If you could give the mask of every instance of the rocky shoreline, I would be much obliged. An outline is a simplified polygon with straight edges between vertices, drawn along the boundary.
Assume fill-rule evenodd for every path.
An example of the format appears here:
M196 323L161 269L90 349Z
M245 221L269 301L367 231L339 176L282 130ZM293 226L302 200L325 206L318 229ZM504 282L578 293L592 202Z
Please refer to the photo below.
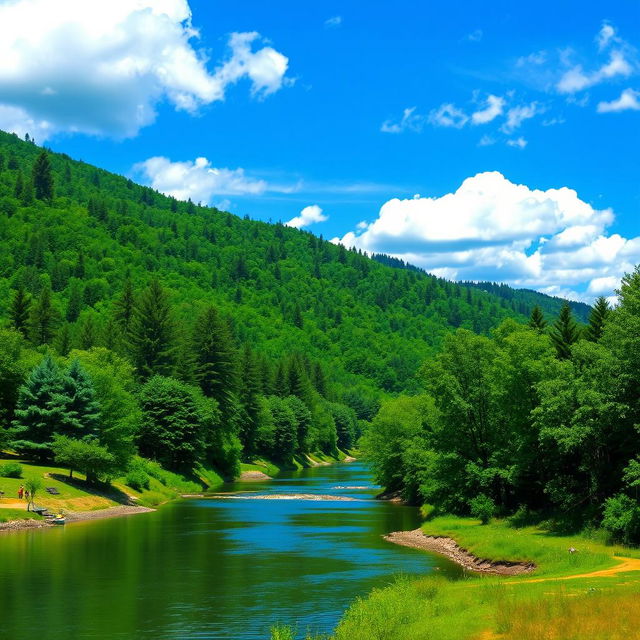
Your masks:
M66 512L65 516L68 523L120 517L152 512L156 509L139 506L120 505L110 508L84 512ZM40 519L36 520L26 519L16 520L0 523L0 532L9 532L33 529L48 528L53 526L49 521Z
M383 536L386 541L409 547L438 553L447 557L469 571L487 574L513 576L532 572L537 566L533 563L512 562L504 561L497 561L479 558L461 547L452 538L426 535L420 529L409 531L393 532Z

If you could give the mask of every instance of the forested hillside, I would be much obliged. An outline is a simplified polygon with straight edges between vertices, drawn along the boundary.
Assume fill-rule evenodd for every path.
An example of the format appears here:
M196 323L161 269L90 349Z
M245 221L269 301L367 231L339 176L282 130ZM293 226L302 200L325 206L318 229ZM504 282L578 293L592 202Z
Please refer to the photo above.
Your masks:
M202 459L233 476L239 459L259 454L284 460L316 450L330 452L351 447L360 432L359 421L372 419L382 393L416 390L416 370L453 328L464 327L484 335L509 316L524 319L522 303L441 280L423 273L386 266L356 252L280 224L271 225L169 198L124 178L40 148L13 135L0 133L0 318L5 328L0 344L2 435L15 449L61 460L82 460L86 469L124 467L135 450L172 468L188 468Z

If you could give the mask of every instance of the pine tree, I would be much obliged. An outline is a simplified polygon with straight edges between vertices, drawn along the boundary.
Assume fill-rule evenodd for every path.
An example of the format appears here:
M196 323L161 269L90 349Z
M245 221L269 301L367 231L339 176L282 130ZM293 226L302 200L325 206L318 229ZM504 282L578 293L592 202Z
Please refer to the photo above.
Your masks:
M54 194L54 181L51 166L47 152L43 150L38 157L33 165L32 176L33 184L35 191L35 197L40 200L51 202Z
M129 338L133 360L141 378L146 379L153 375L170 375L173 368L175 349L175 326L167 292L163 289L158 280L154 279L140 297L139 303L132 318Z
M22 170L18 170L15 183L14 190L14 195L16 199L21 200L22 198L24 186L24 178Z
M78 279L72 280L66 312L66 320L72 323L77 320L82 309L83 303L83 289L82 284Z
M260 396L262 388L260 367L255 355L247 344L244 350L242 360L242 382L240 394L240 398L244 411L244 419L240 433L240 438L242 442L245 456L251 460L256 452L256 442L257 432L260 422L261 407L260 402Z
M28 333L29 320L31 308L31 298L26 292L24 288L20 287L15 293L12 299L9 310L9 315L11 327L23 334L26 337Z
M62 412L61 421L55 431L60 434L80 438L91 436L97 437L98 433L100 413L100 406L96 398L95 390L91 379L76 357L72 362L64 378L62 399L60 400Z
M569 304L565 302L562 307L558 318L554 324L550 336L556 348L558 358L563 359L569 359L571 356L571 346L579 339L579 329L573 317Z
M79 336L80 348L87 351L97 344L97 328L94 320L93 315L87 315L82 323Z
M192 340L195 363L196 379L204 394L215 399L218 403L224 417L228 417L233 412L234 396L238 387L238 357L227 322L219 316L216 309L212 307L207 307L196 320Z
M48 354L32 371L23 385L20 389L13 425L13 446L20 451L28 451L40 457L47 457L49 450L47 444L60 424L62 419L63 407L59 400L63 393L63 376L53 359Z
M54 347L60 356L65 357L68 355L72 347L72 335L70 326L68 323L64 323L58 331L54 343Z
M135 305L135 296L130 276L124 282L122 293L118 299L114 302L114 318L125 336L129 333L134 315Z
M611 309L609 304L606 298L601 296L597 299L589 316L589 323L586 329L585 335L587 339L593 342L598 342L602 336L604 330L604 326Z
M33 204L35 197L35 192L33 182L31 179L26 179L23 186L22 191L21 198L21 202L23 206L29 206Z
M56 319L56 313L52 305L51 290L49 286L44 286L36 303L32 310L30 320L31 338L35 345L49 344L53 337L55 329Z
M547 326L547 322L541 309L537 304L532 310L530 317L529 323L529 327L539 332L543 332Z

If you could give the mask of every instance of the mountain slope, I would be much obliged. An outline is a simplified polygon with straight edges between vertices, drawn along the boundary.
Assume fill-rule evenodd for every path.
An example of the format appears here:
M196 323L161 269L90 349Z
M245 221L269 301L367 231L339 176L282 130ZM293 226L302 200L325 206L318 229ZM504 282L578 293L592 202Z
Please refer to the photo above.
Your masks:
M93 344L104 344L115 299L120 296L128 276L138 291L156 276L168 289L180 326L186 331L203 305L212 303L222 314L231 318L237 342L249 345L274 364L285 354L298 352L322 363L339 395L355 385L394 392L412 388L415 369L439 344L444 334L459 326L485 334L507 316L523 319L533 305L492 293L438 279L422 272L393 268L299 230L236 217L216 209L180 202L118 176L60 154L50 154L55 179L55 198L49 203L34 199L29 186L31 168L41 148L0 131L0 316L6 319L12 292L22 286L35 297L50 282L61 328L65 323L74 346L79 346L88 322L93 326ZM26 186L17 194L16 184L22 181Z

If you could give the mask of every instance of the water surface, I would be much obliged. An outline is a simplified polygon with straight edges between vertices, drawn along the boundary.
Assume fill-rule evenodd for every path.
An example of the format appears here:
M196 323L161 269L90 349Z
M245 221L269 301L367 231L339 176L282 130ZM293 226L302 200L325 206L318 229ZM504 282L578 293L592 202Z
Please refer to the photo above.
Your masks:
M262 493L312 493L351 496L358 501L327 501L212 499L188 499L166 505L154 513L107 520L69 524L64 527L0 535L0 639L40 639L207 639L234 640L267 639L269 626L276 621L294 622L300 631L331 632L351 600L375 587L387 584L398 574L424 574L436 569L448 575L460 575L460 569L441 557L384 542L381 536L387 532L418 527L417 512L414 508L373 500L376 491L366 468L357 462L291 472L271 482L229 485L224 490L250 490Z

